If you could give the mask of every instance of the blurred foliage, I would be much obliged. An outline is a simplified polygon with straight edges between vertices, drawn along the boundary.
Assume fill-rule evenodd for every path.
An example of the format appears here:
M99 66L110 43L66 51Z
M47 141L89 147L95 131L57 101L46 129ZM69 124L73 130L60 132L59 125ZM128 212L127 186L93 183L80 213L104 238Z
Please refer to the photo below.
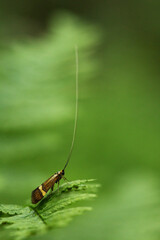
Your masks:
M74 45L77 44L79 48L79 89L80 93L79 106L78 128L75 146L71 160L65 176L70 179L97 178L102 185L98 200L94 204L94 211L73 221L67 228L57 229L45 235L45 239L57 238L61 240L69 238L78 239L123 239L154 240L159 239L159 224L160 216L159 212L160 198L159 192L160 180L159 174L160 168L160 128L159 124L160 120L159 47L160 38L159 17L160 2L156 1L136 1L132 2L124 1L86 1L84 6L81 1L76 2L63 0L60 2L46 1L45 5L39 1L17 1L8 6L8 0L3 5L0 24L1 28L0 53L0 107L1 111L0 120L0 189L3 194L0 195L0 201L4 203L24 203L34 188L56 171L62 168L66 159L71 140L73 127L75 102L75 60ZM61 9L69 9L74 15L62 11L60 15L56 13ZM35 236L27 239L44 239L44 236Z
M33 205L24 206L12 205L0 205L0 217L1 215L0 223L1 227L5 227L6 230L10 230L10 235L7 235L7 231L4 231L5 236L14 238L15 239L23 239L31 235L41 234L46 232L53 228L60 227L67 225L67 223L71 221L74 216L80 215L85 211L91 210L91 207L76 207L78 206L71 207L67 207L79 201L93 198L97 195L94 193L99 185L91 183L94 180L79 180L63 184L58 190L44 198L39 204Z

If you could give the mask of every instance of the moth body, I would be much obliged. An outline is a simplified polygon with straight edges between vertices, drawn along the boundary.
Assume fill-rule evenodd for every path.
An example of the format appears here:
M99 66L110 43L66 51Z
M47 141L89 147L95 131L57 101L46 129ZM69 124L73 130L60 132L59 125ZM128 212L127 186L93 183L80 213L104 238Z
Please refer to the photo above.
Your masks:
M64 174L64 170L62 170L58 172L53 175L38 187L34 190L32 192L32 197L31 195L32 201L32 203L35 204L37 203L45 196L49 189L52 189L53 191L54 184L57 183L59 184L59 181L63 178Z

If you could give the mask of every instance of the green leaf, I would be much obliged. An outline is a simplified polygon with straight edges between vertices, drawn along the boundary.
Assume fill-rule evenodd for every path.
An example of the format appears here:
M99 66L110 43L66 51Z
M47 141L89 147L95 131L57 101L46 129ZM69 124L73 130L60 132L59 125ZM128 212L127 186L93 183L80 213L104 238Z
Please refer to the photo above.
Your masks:
M76 180L78 181L69 182L62 185L59 189L48 195L38 204L34 205L31 204L26 206L8 205L0 205L0 225L4 225L5 229L9 230L14 238L18 239L22 239L33 234L41 234L47 231L52 228L61 227L65 226L69 222L71 221L74 216L82 214L83 212L91 210L91 207L77 206L76 202L83 200L94 198L96 195L95 193L99 185L91 182L95 180ZM70 205L74 205L71 208Z

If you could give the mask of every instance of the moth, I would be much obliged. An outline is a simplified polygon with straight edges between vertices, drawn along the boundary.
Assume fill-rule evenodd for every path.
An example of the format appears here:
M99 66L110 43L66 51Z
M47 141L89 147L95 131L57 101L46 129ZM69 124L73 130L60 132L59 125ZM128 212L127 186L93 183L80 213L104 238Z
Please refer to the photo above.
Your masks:
M64 177L65 173L65 170L70 160L72 153L75 140L75 137L77 128L78 110L78 50L76 46L75 48L76 68L76 103L75 114L75 118L73 134L71 146L70 150L66 163L64 167L61 171L59 171L54 174L39 186L34 190L32 191L31 198L32 203L35 204L42 200L43 198L49 190L50 188L53 192L53 189L56 182L58 185L58 190L59 188L59 183L62 178L65 180L66 178Z

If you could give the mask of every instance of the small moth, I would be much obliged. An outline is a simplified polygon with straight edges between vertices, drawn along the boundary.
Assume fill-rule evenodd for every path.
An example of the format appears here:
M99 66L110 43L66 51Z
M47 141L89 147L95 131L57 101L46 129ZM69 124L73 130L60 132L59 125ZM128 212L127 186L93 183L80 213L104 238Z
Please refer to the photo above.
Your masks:
M78 107L78 52L77 47L75 47L76 67L76 103L75 116L75 120L73 134L72 142L70 150L68 157L68 158L64 167L62 170L57 172L49 178L38 187L34 190L32 191L31 198L32 203L35 204L37 203L45 196L49 189L53 190L55 183L58 183L58 190L59 188L59 182L63 177L64 181L66 178L64 177L65 171L65 169L67 166L71 157L75 140L76 131L77 127Z

